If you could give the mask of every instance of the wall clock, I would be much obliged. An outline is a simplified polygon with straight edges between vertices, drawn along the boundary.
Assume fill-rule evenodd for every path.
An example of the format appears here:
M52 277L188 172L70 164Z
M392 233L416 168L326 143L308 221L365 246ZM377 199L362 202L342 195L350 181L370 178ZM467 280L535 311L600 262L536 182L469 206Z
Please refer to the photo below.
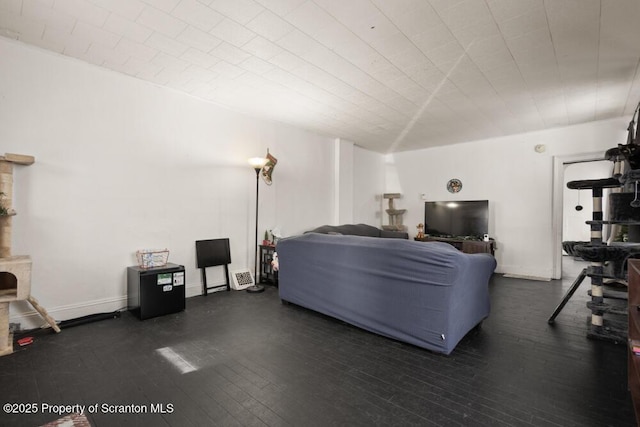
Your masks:
M451 193L457 193L461 191L462 187L462 182L458 179L452 179L448 181L447 186L447 190Z

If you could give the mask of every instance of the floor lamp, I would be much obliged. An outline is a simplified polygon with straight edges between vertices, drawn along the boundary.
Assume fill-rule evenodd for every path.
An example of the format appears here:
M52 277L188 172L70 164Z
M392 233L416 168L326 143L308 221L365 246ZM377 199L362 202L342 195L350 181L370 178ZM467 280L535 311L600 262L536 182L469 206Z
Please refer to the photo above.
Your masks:
M259 212L258 208L259 202L259 184L260 172L269 159L258 157L248 159L250 165L254 168L256 175L256 206L255 223L254 256L255 256L254 263L254 284L246 289L247 292L252 293L257 293L262 292L265 290L264 286L258 284L258 224Z

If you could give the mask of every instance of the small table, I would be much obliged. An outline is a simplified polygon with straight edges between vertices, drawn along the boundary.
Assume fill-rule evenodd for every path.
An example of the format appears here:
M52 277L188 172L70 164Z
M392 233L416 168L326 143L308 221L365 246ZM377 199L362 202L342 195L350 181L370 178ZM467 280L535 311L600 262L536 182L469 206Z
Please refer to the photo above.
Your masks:
M271 284L277 286L278 286L278 272L274 270L271 264L273 260L275 252L275 246L271 245L260 245L260 278L259 283Z

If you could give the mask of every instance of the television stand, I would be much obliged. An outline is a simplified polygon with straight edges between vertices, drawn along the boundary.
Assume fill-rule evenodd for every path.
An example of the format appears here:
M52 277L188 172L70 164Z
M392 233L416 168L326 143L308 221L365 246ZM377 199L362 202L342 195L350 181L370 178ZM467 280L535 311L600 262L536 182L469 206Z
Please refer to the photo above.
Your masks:
M467 239L452 237L444 237L426 236L422 238L415 238L416 241L429 242L443 242L448 243L464 253L470 254L477 253L487 253L494 255L496 247L494 239L488 241Z

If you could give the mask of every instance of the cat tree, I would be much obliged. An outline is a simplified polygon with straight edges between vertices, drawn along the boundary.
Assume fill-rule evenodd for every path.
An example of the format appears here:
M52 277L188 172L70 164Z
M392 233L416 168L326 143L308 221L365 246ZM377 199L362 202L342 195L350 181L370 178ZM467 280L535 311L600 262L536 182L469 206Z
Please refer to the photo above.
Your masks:
M394 200L401 198L401 193L386 193L382 195L384 199L388 199L389 207L386 211L389 216L389 224L381 226L383 229L389 231L406 231L407 227L403 223L403 216L405 212L406 214L406 209L396 209L394 205Z
M14 301L27 300L33 307L47 322L56 333L61 331L55 321L31 294L31 269L32 263L29 255L11 256L12 217L17 213L12 209L13 189L13 165L32 165L36 159L32 156L13 154L8 153L0 157L0 187L2 211L0 218L0 356L11 354L13 350L13 337L9 330L9 304Z
M605 154L605 159L613 162L613 173L611 177L596 179L572 181L566 184L568 188L578 190L591 189L593 203L592 220L586 222L590 227L590 242L576 242L568 252L572 252L590 263L578 276L548 320L551 324L586 277L590 277L591 285L587 307L592 311L587 323L587 336L591 338L605 339L618 343L627 343L628 293L627 286L628 274L626 267L629 258L640 258L640 128L636 127L636 117L640 110L639 104L628 127L627 143L610 148ZM603 225L624 226L628 229L628 239L623 242L608 241L603 238ZM603 189L613 189L608 196L609 218L605 219L603 215ZM607 283L623 285L624 289L608 286Z

